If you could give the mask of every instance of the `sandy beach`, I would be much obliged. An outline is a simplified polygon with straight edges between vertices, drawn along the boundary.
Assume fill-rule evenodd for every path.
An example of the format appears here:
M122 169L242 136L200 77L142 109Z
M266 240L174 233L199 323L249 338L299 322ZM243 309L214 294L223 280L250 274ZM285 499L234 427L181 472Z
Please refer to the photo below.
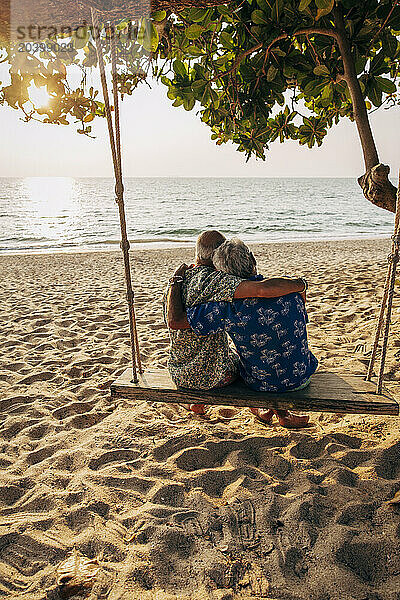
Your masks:
M120 600L400 600L400 508L387 503L400 488L400 418L313 413L313 427L300 432L261 425L247 409L235 409L229 421L223 408L209 408L207 421L176 405L110 400L109 385L129 364L129 334L121 252L0 256L0 597L35 600L77 598ZM308 278L309 343L325 369L362 375L385 280L389 239L256 245L252 247L264 276L295 275ZM144 365L166 366L169 336L163 322L161 300L165 283L180 262L192 262L192 251L184 248L134 251L132 258L138 322ZM392 334L387 361L387 388L400 394L400 303L395 299ZM67 559L88 565L87 590L61 593L57 584Z

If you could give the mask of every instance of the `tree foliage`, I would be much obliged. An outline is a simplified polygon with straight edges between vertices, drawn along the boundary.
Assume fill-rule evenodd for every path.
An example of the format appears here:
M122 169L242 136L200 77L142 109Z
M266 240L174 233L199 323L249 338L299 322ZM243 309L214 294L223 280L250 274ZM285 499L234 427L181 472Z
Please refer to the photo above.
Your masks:
M249 157L252 153L263 159L270 142L294 139L309 147L321 144L329 128L344 117L355 118L348 86L344 78L343 64L337 40L330 34L336 29L332 13L334 0L250 0L235 5L217 7L213 9L190 9L179 14L171 29L173 43L171 47L162 48L158 54L172 60L173 71L161 76L174 106L183 106L187 111L199 105L201 119L211 127L213 139L219 144L231 140ZM351 46L360 88L368 109L398 102L396 82L399 74L400 44L397 38L400 31L400 6L393 8L393 2L344 0L340 3Z
M201 120L211 128L211 136L218 145L230 141L249 158L252 154L262 159L271 142L291 139L309 147L320 146L329 129L343 118L356 119L362 139L359 119L368 117L357 114L355 93L361 98L363 110L373 110L384 105L389 107L398 103L397 85L400 62L400 4L394 0L238 0L225 5L184 9L177 14L162 10L139 22L124 20L118 23L114 32L119 37L118 52L119 87L122 94L131 94L139 83L152 74L164 84L173 106L197 110ZM91 29L83 26L72 35L73 49L56 55L50 51L18 54L17 49L5 46L3 60L13 65L10 83L0 88L0 102L23 111L25 119L37 118L48 123L62 124L77 121L79 133L91 134L91 120L104 114L104 107L95 90L85 87L85 68L97 66L97 59ZM51 99L47 106L38 109L29 100L29 87L33 84L46 87ZM82 83L73 90L68 83L68 72L72 66L83 69ZM343 36L340 32L340 21L349 47L347 67L344 60ZM365 167L369 169L376 160L372 158ZM349 64L354 66L353 76L349 71Z

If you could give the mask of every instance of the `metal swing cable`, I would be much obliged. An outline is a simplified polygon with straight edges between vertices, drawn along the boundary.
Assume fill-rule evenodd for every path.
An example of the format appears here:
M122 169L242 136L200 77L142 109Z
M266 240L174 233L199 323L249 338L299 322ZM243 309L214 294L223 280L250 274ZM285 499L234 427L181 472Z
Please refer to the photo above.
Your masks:
M138 383L137 369L142 374L142 368L138 336L137 332L133 290L132 285L129 252L130 246L127 235L124 201L124 189L122 175L121 142L120 137L119 108L117 84L116 59L116 51L114 35L110 34L110 41L112 65L115 124L115 135L112 117L105 69L104 58L101 45L100 32L96 9L91 8L92 21L101 81L103 92L105 111L106 116L116 184L115 186L116 200L119 211L121 234L121 248L123 253L128 306L129 310L130 340L131 344L133 382Z

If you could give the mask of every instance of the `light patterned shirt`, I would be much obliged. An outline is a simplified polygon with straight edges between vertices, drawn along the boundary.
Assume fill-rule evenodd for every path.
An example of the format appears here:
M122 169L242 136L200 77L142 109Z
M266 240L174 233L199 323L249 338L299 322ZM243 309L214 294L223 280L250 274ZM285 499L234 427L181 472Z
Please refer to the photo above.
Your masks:
M185 330L169 330L171 343L168 368L175 384L179 387L195 389L210 389L219 385L230 374L234 373L237 368L237 355L230 349L226 333L221 331L206 337L199 336L190 329ZM196 266L186 271L182 288L182 298L185 308L209 301L225 301L232 302L236 288L243 279L216 270L207 266Z

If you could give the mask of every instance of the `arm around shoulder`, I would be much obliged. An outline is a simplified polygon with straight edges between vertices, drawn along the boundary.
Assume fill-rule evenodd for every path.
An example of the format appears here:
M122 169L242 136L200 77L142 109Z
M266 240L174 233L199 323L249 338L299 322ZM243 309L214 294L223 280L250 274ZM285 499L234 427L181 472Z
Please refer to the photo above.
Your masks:
M274 298L297 292L302 293L305 287L303 279L272 278L259 281L246 280L241 282L236 289L234 296L235 299L254 297L263 298Z

